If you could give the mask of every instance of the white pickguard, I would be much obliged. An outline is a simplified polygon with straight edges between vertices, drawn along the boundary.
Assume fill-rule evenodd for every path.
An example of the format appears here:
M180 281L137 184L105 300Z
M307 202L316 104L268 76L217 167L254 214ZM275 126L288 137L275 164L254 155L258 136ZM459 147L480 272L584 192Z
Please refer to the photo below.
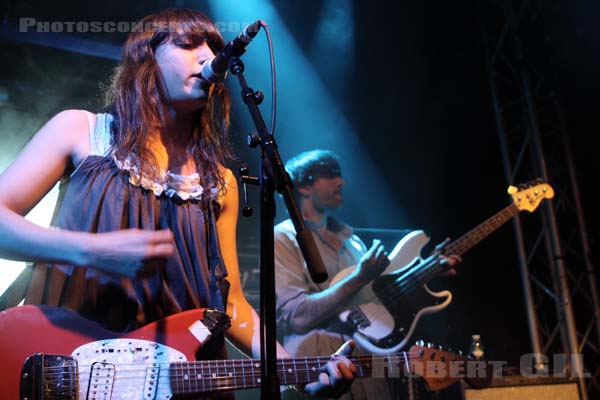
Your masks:
M173 398L169 380L169 364L173 362L186 361L186 357L179 351L164 345L149 341L137 339L109 339L87 343L74 350L72 356L77 360L79 375L79 399L101 400L116 399L130 399L141 400L158 399L165 400Z
M392 333L394 326L394 320L385 307L379 303L372 303L365 312L366 305L360 305L361 309L369 319L372 324L364 328L359 328L353 336L359 347L368 352L376 354L387 354L400 351L409 341L420 318L424 315L434 313L447 307L452 300L452 293L446 290L438 292L433 292L424 284L424 288L432 297L447 298L441 303L433 306L422 308L415 316L409 329L404 335L404 339L392 347L386 348L381 348L373 344L372 340L381 339Z
M416 230L407 234L400 240L389 254L388 256L390 263L381 275L390 274L399 271L408 266L418 259L420 259L420 254L422 249L430 240L428 236L421 230ZM353 272L356 266L352 266L337 273L332 279L330 285L331 286L348 275ZM361 292L365 291L369 294L373 294L370 283ZM366 297L371 299L373 297Z

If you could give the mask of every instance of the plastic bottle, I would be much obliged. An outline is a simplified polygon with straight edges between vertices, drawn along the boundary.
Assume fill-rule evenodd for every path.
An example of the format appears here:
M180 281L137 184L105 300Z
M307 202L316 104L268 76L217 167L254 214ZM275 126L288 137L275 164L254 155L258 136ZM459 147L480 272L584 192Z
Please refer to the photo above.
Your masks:
M484 359L484 347L481 341L481 338L479 334L473 334L472 336L472 340L470 345L469 354L472 358L476 360L480 360Z

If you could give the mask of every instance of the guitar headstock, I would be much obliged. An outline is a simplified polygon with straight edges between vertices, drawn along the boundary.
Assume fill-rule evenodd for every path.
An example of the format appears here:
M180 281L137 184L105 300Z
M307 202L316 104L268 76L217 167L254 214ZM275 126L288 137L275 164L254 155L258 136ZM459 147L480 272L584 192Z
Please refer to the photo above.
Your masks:
M519 187L509 186L508 192L512 197L514 203L520 211L526 210L532 212L537 208L543 199L551 199L554 195L554 190L550 185L539 180L534 180L534 181L519 185Z
M493 377L493 367L484 361L477 361L460 354L458 354L435 347L430 344L423 346L420 342L409 349L409 355L410 372L419 376L424 380L431 391L437 391L448 387L457 382L461 379L465 379L470 386L476 388L481 388L489 386Z

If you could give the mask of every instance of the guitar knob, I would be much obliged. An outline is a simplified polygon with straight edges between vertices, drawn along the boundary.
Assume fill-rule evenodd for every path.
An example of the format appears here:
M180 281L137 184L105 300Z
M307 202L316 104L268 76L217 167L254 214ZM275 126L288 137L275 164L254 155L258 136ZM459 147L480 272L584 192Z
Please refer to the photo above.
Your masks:
M438 346L438 350L443 351L443 347L444 346L440 345Z
M425 343L422 339L415 342L417 343L414 343L418 346L422 347L426 344Z
M434 348L434 346L431 342L427 342L427 347L430 348Z

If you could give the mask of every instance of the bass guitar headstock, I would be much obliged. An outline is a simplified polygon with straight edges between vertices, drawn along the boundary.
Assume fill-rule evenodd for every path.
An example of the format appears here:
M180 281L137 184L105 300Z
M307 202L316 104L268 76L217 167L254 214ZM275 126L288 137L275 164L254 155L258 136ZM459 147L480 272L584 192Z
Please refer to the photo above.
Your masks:
M519 187L509 186L508 191L512 198L514 203L520 211L526 210L532 212L538 207L542 200L546 199L550 199L554 197L554 190L550 185L539 180L535 180L524 184L519 185Z

